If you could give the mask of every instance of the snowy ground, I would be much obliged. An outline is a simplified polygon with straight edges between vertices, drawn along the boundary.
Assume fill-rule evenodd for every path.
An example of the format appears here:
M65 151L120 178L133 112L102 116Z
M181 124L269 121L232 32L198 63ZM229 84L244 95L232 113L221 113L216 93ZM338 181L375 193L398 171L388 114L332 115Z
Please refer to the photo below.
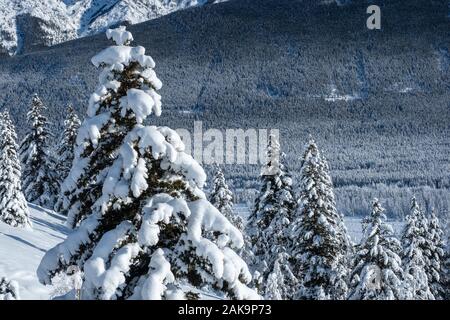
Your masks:
M68 230L63 225L65 217L58 215L52 211L41 208L35 205L30 204L30 213L33 226L32 230L13 228L1 222L0 223L0 277L4 276L19 283L21 299L48 299L52 296L53 288L44 286L37 281L36 270L45 251L52 247L63 240L67 234ZM358 242L361 237L361 218L347 217L345 223L353 241ZM248 207L244 204L237 204L234 209L237 214L245 218L249 215ZM402 227L403 223L396 221L390 221L397 235ZM210 297L204 296L205 299L211 298L215 299L218 297Z
M49 210L43 209L35 205L30 204L30 214L33 225L32 230L11 227L1 222L0 223L0 277L5 276L10 280L14 280L18 282L19 286L19 292L21 299L48 299L52 291L52 287L47 287L40 284L37 279L36 270L42 257L47 250L63 240L67 234L67 230L63 225L65 218Z
M362 236L362 232L361 217L344 217L344 222L346 226L351 238L355 243L359 243ZM233 209L236 214L242 217L246 221L250 213L247 205L243 203L241 204L236 204ZM388 221L392 226L396 235L398 237L403 227L404 223L400 221L394 221L390 220L392 221Z
M362 235L362 231L361 218L359 217L344 217L344 222L346 226L351 238L355 243L359 243L361 239ZM391 224L394 230L396 236L399 237L400 234L403 227L404 223L400 221L388 221L389 224Z

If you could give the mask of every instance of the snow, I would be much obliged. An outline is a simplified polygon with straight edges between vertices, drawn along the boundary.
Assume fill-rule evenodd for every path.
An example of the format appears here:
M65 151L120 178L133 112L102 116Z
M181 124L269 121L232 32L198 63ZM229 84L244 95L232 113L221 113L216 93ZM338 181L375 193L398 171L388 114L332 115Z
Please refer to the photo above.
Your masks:
M346 226L350 236L353 242L358 243L359 243L363 236L362 223L361 225L362 219L361 217L344 217L344 222ZM395 235L399 238L404 225L404 222L396 220L389 220L391 221L387 221L392 227Z
M101 128L105 125L110 118L110 112L105 112L89 119L85 120L80 128L79 133L77 137L77 144L81 145L84 140L90 140L94 146L97 145L98 141L101 136L100 132ZM76 173L79 174L79 172Z
M0 130L2 134L2 138L0 142L0 175L2 179L0 182L0 220L12 226L28 227L32 224L29 221L27 204L23 193L21 190L21 168L17 153L17 137L14 126L8 112L5 112L0 115Z
M93 287L99 287L104 289L102 299L114 299L116 289L125 282L125 275L129 270L129 263L139 252L139 246L134 243L128 244L119 249L111 261L112 262L108 265L109 256L119 242L123 240L132 226L131 222L125 221L120 224L117 228L107 232L95 248L93 254L86 262L84 268L86 282L94 280Z
M68 230L64 225L64 217L30 203L30 217L33 224L33 230L14 228L0 222L0 275L18 283L20 299L49 299L53 294L55 287L41 285L37 278L36 271L45 251L59 243L66 237ZM153 198L155 203L159 203L154 211L147 209L143 219L143 224L151 222L156 227L158 222L167 219L167 204L175 208L174 212L188 211L180 208L183 204L176 200L167 203L168 196L158 195L162 199ZM238 270L242 271L244 276L250 276L243 266L240 258L231 249L226 248L222 251L227 261L223 267L223 275L228 281L239 275ZM111 279L120 280L126 266L121 262L126 261L135 252L133 247L124 247L122 252L113 260L113 268L109 267L104 279ZM345 223L353 241L358 241L362 237L361 218L357 217L345 217ZM241 298L249 298L254 292L247 290L245 286L236 281L235 293ZM150 274L146 281L150 281L156 277L164 279L167 286L170 281L170 274L164 272L163 268L158 270L158 274ZM243 217L248 216L249 209L245 204L239 203L234 207L238 214ZM150 263L164 265L164 254L160 252L155 252ZM401 221L390 221L398 235L403 225ZM153 239L140 232L139 237L140 241ZM79 241L83 238L81 234L73 237L74 241ZM159 289L155 286L152 292L156 296ZM177 298L180 293L173 292L174 297ZM208 298L204 291L201 298ZM148 289L140 292L149 293ZM214 223L220 223L220 219ZM228 230L233 233L232 229Z
M196 270L206 285L219 288L226 280L226 287L239 297L258 297L256 293L240 282L250 283L251 277L247 265L231 248L240 249L244 243L242 233L228 221L206 198L201 190L206 180L206 174L200 165L190 156L184 153L184 145L176 132L167 127L143 126L144 121L152 112L158 116L161 112L159 95L155 93L156 73L147 71L144 78L140 73L156 66L152 58L145 55L144 47L127 47L132 36L122 28L107 31L108 38L112 38L118 44L102 51L91 60L94 65L102 68L99 85L89 101L88 116L79 130L74 165L65 184L74 187L67 191L81 194L93 192L93 204L76 223L81 223L64 241L47 252L38 267L37 274L41 283L48 284L61 273L76 265L84 271L84 280L81 291L81 299L115 299L132 295L132 299L153 299L183 297L178 286L189 279L185 276L187 264L194 263ZM101 188L101 193L92 188L83 190L74 185L75 177L88 172L83 166L78 166L79 159L88 158L96 153L90 147L102 149L106 142L111 143L111 132L125 129L123 136L117 143L113 141L111 160L103 169L102 158L90 166L100 168L90 174L90 179ZM102 230L103 217L124 204L129 205L135 201L145 204L141 212L130 212L142 217L141 223L136 219L121 217L122 222L110 230ZM130 267L141 254L151 256L148 271L143 270L129 278ZM149 184L147 171L156 164L160 166L162 189ZM116 95L114 91L119 85L117 81L133 82L132 87ZM69 210L68 219L71 223L79 207L76 202ZM130 129L119 124L123 117L135 120ZM174 224L183 231L179 235L170 233L171 228L164 226ZM123 291L130 281L136 281L132 292ZM186 255L198 256L204 258L186 262ZM149 159L149 152L154 160L160 160L159 164ZM123 77L113 70L122 70ZM132 75L125 74L124 69L131 71ZM174 184L166 187L162 183ZM171 242L177 240L175 247ZM180 187L174 183L183 183Z
M16 24L16 16L29 14L42 20L41 27L41 41L48 46L97 33L105 30L109 27L125 22L135 24L159 17L181 9L205 4L207 0L99 0L95 1L89 0L68 1L52 0L0 0L0 8L3 12L0 16L0 52L4 50L12 55L21 50L20 45L28 36ZM129 34L110 32L107 36L117 42L123 44L128 40L132 39ZM33 29L27 32L37 31Z
M34 229L15 228L1 222L0 223L0 279L3 275L9 280L17 282L19 286L19 294L21 299L47 299L51 296L53 288L50 286L45 286L39 283L36 274L36 270L45 252L46 251L60 242L65 238L68 231L64 226L64 217L55 213L32 204L29 204L30 216Z
M116 62L127 65L130 61L132 56L131 51L132 51L132 47L120 45L121 46L111 46L103 50L92 58L91 61L94 66L98 67L102 64L112 65Z
M336 88L332 88L330 94L324 97L324 100L328 102L345 101L347 101L346 102L355 100L360 99L359 95L355 94L348 94L342 95L338 94L338 92Z
M3 277L4 278L0 278L0 301L5 300L19 300L20 298L18 284L16 281L10 281L7 279Z
M351 239L355 243L359 243L363 236L362 223L363 217L356 216L354 217L344 216L344 223ZM233 210L237 215L241 217L246 221L251 212L249 206L245 203L236 203L233 208ZM405 223L403 221L395 220L390 220L386 222L388 222L391 226L396 237L400 238L401 233L403 229Z
M163 294L166 289L165 283L169 283L173 282L175 278L170 269L170 263L165 259L163 250L158 248L152 256L150 264L150 271L148 277L144 283L142 290L140 290L141 294L141 298L145 300L160 300Z
M39 278L46 284L52 284L47 270L53 269L61 258L61 262L67 263L78 248L80 244L86 244L90 242L89 236L98 225L98 215L93 215L83 220L83 221L78 229L70 233L63 245L61 243L55 247L51 246L51 250L47 251L45 257L40 261L36 272Z
M123 118L126 114L126 110L131 109L135 114L137 123L141 124L147 116L151 114L153 110L158 117L161 113L161 109L154 109L155 103L152 96L151 96L146 92L142 90L138 89L129 89L125 97L121 98L122 114Z
M189 208L192 216L189 220L188 233L192 241L201 243L201 246L204 254L208 255L209 253L214 257L215 254L207 243L201 242L208 239L202 239L202 230L207 231L217 231L227 235L233 248L240 248L244 245L242 235L237 228L232 225L220 212L207 201L203 199L200 199L189 203ZM228 243L223 244L227 245Z
M133 194L134 197L138 197L141 195L142 191L146 190L148 187L146 180L148 177L147 173L147 169L145 165L145 161L143 158L139 158L136 167L131 183L131 190Z
M131 33L132 32L126 31L125 26L120 26L119 28L113 29L109 29L106 31L106 35L108 39L112 38L114 42L118 45L125 45L130 42L133 41L133 37Z
M138 234L139 243L142 245L152 246L157 244L159 237L160 228L158 224L159 222L163 222L168 223L170 218L174 211L174 207L177 207L176 203L180 200L173 199L168 195L164 194L160 194L156 197L153 197L148 204L144 207L143 211L145 212L142 219L142 224ZM158 202L160 201L168 201L166 202ZM173 206L171 205L176 204Z

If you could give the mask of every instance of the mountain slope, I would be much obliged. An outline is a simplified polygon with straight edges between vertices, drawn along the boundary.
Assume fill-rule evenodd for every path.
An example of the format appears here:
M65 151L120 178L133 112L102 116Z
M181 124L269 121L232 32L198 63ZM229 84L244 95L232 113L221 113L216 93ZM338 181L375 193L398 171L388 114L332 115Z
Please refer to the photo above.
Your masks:
M129 24L133 24L149 20L182 9L207 3L207 0L39 0L0 0L0 9L2 13L0 17L0 53L7 54L23 53L44 46L49 46L73 39L97 33L111 26L125 22Z
M181 11L137 25L130 26L137 44L145 46L157 63L156 70L164 85L161 91L164 106L162 118L150 121L176 128L192 129L195 120L203 120L203 128L280 128L282 137L281 143L294 174L299 170L298 156L308 134L312 133L330 162L334 183L340 188L349 188L343 201L351 205L365 203L357 197L358 192L373 196L389 196L393 202L398 195L423 194L433 197L426 205L444 209L449 208L448 190L450 186L449 165L450 143L450 61L449 46L450 40L447 1L409 1L393 0L379 1L382 11L382 31L370 31L365 27L367 2L355 1L339 6L333 1L299 0L232 0L217 5L197 7ZM51 121L60 130L66 104L71 101L80 114L84 116L88 99L97 81L98 72L90 63L91 57L109 44L103 34L68 42L27 54L0 60L0 108L10 108L16 123L23 124L32 93L36 91L48 106ZM261 172L258 165L231 165L224 169L235 188L255 187L254 178ZM409 199L402 204L388 209L395 214L407 210ZM19 124L18 133L22 136L26 127ZM405 193L401 188L418 188Z

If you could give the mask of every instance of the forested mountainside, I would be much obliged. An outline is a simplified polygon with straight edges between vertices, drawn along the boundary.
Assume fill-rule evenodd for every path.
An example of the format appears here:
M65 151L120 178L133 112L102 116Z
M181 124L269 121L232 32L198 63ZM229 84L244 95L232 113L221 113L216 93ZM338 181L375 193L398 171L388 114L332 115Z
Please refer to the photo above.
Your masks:
M334 182L343 195L348 189L354 198L364 188L388 189L387 195L403 194L403 188L433 188L431 203L444 208L448 207L450 132L450 71L448 1L378 1L382 11L382 29L372 31L365 28L367 1L353 1L340 6L331 1L253 0L234 0L211 6L196 7L130 27L137 43L142 44L158 63L157 72L164 85L161 91L164 107L163 116L149 121L177 128L192 128L195 120L202 120L204 128L280 128L281 143L292 171L297 173L299 153L309 134L313 135L324 151L331 166ZM2 109L10 109L21 137L25 128L22 124L33 93L37 92L49 108L49 116L56 129L60 131L66 105L70 102L81 115L85 114L89 94L95 86L97 74L89 59L108 43L102 35L71 41L35 52L0 60L0 105ZM260 166L233 166L224 169L235 188L254 187L254 177L259 174ZM353 202L348 197L342 201Z

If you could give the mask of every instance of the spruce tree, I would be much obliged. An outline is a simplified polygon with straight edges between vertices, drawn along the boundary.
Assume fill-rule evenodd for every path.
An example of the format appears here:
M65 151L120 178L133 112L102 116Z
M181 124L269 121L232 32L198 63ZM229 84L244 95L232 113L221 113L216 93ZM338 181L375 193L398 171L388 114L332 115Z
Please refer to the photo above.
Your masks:
M25 137L20 146L20 151L19 149L22 171L23 184L22 188L27 201L52 209L58 192L57 187L56 173L54 170L54 164L48 148L49 141L52 137L47 119L43 114L46 108L36 93L32 100L32 105L27 115L27 121L31 128L29 132Z
M445 277L444 272L445 247L443 239L444 233L442 229L438 218L433 210L431 213L428 225L428 231L426 234L427 241L425 243L426 247L424 251L427 258L427 265L426 270L429 286L432 293L435 298L441 300L445 297L444 282Z
M349 261L352 245L343 222L343 216L336 211L332 180L328 173L329 169L326 160L322 158L315 142L311 138L301 160L300 185L300 192L298 208L292 219L290 234L293 243L292 250L294 270L300 281L300 287L297 293L297 299L345 299L347 295L349 271Z
M443 269L443 281L442 281L444 288L445 292L444 293L444 299L446 300L450 300L450 239L448 238L447 237L446 249L444 258Z
M0 301L3 300L18 300L20 299L19 294L19 288L18 284L14 281L8 281L5 277L1 277L3 278L0 278Z
M226 180L222 171L220 168L217 168L213 180L213 189L209 197L210 202L241 232L244 238L244 244L241 249L238 250L239 255L241 256L246 263L251 263L254 259L253 253L251 250L251 246L249 237L245 231L245 223L242 217L235 214L233 210L234 202L234 196L232 192L227 185Z
M242 232L244 231L244 223L241 217L237 215L233 212L234 201L233 193L229 188L226 182L225 177L221 169L217 168L213 181L213 189L209 197L211 204L215 206L230 222Z
M60 273L67 273L68 268L77 266L84 277L80 293L81 299L197 299L208 293L236 299L258 298L255 292L244 284L252 279L247 266L233 249L243 246L242 234L206 199L202 190L206 176L201 166L190 156L184 152L184 145L175 131L165 127L143 125L151 114L161 115L161 101L157 91L162 85L154 72L155 63L142 46L130 47L133 36L123 27L106 31L108 38L114 41L115 45L108 47L92 58L93 65L102 68L99 87L91 96L86 118L79 130L74 163L64 186L73 193L69 215L76 227L66 240L46 253L37 271L40 282L50 284L53 277Z
M428 230L428 223L426 218L419 206L415 198L413 198L411 202L411 208L410 213L406 218L406 224L402 233L402 245L403 249L402 256L402 262L405 273L409 280L412 292L412 299L421 300L435 299L430 289L426 272L427 264L427 258L424 253L423 248L424 243L426 243L426 234Z
M59 189L58 198L54 210L63 213L67 213L63 211L63 204L71 201L66 196L61 190L62 184L69 174L74 158L74 149L76 141L76 137L81 123L76 113L71 105L68 105L66 112L66 118L64 121L64 130L62 134L61 141L56 153L57 158L56 163L56 171L58 175L58 183Z
M384 213L384 209L379 202L377 198L373 200L372 211L365 221L367 223L365 231L354 258L349 293L349 299L356 300L392 300L407 299L410 297L408 283L405 282L404 272L401 265L401 259L399 255L401 252L401 246L400 241L395 238L392 227L386 223L386 217Z
M247 228L254 256L253 267L257 271L255 279L255 284L263 295L273 295L273 288L270 289L266 287L269 274L273 273L275 262L280 256L291 256L288 250L291 246L290 239L287 232L296 203L292 188L292 179L284 163L286 157L280 151L280 146L279 142L274 135L270 135L267 150L267 162L263 168L260 179L261 181L261 188L258 196L255 201L254 209L248 220ZM291 291L280 288L283 299L291 299L294 297L284 295ZM283 270L284 272L291 273L289 262ZM284 279L291 281L288 274ZM289 257L284 259L288 261ZM287 282L285 286L290 285Z
M14 126L11 120L8 112L3 112L0 116L0 203L0 220L14 227L26 227L31 225L28 215L28 206L21 188L21 173L20 162L17 155L17 137Z
M295 294L296 289L298 284L298 281L291 269L291 266L289 261L290 257L286 252L281 252L275 260L271 271L267 277L266 282L267 282L264 287L264 298L268 300L292 300Z

